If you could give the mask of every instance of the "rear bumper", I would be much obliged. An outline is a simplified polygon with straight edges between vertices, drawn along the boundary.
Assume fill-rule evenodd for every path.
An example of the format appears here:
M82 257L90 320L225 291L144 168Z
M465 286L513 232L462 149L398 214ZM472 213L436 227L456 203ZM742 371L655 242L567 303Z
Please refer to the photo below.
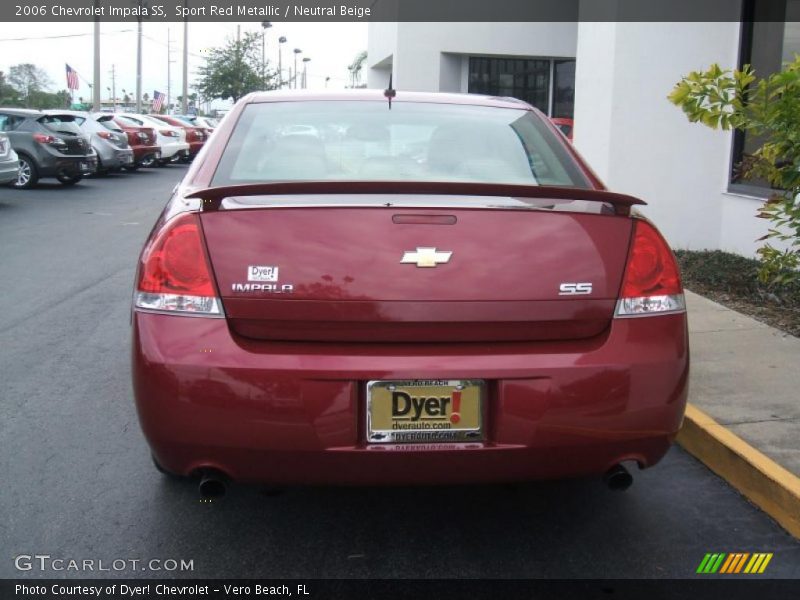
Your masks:
M150 158L155 158L157 159L161 157L161 148L157 145L147 146L141 145L143 146L132 146L135 164L139 165L146 160Z
M133 383L140 423L154 455L165 468L182 475L213 466L236 480L292 484L390 484L512 481L600 474L619 461L635 460L644 468L662 459L680 426L686 402L689 361L685 314L615 321L604 335L584 341L487 344L346 344L254 342L231 334L225 320L133 313ZM486 379L488 389L485 443L434 445L368 445L365 436L365 381L373 379L444 379Z
M6 159L0 161L0 185L4 185L16 180L18 175L19 165L17 155L12 151Z
M50 152L39 154L45 158L37 166L40 177L55 177L61 173L64 173L71 176L79 175L87 175L95 172L97 167L97 158L95 154L82 156L68 156L56 155Z
M203 147L206 141L201 141L197 142L189 142L189 157L192 158L196 156L200 151Z
M189 144L184 142L177 142L173 143L167 143L161 144L161 157L165 160L170 159L176 155L181 152L187 152L189 149Z

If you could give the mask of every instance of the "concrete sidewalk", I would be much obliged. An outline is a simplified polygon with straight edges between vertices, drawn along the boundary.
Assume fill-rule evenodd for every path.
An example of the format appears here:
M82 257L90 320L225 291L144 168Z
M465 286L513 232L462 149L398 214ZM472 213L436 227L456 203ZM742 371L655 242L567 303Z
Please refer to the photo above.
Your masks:
M686 291L689 321L691 365L689 402L700 409L762 453L796 475L800 475L800 339L782 332L693 293Z

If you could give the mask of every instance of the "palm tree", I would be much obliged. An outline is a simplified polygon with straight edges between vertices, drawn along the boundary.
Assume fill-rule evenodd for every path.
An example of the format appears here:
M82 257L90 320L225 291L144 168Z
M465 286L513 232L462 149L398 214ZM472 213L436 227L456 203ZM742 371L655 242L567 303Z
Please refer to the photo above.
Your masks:
M367 51L362 51L357 55L352 63L347 67L350 72L351 80L351 87L354 88L361 87L360 80L361 82L361 73L367 58Z

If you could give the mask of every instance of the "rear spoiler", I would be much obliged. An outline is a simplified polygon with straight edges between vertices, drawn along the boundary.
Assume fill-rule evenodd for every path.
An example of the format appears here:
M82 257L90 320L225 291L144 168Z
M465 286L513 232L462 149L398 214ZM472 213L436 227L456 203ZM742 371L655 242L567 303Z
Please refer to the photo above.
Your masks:
M491 196L564 200L581 200L611 204L617 214L628 215L633 205L647 205L644 201L632 196L599 190L569 187L459 182L390 181L299 181L295 182L270 182L212 187L191 192L184 197L202 199L202 211L215 211L219 209L224 198L242 196L318 194L413 194Z

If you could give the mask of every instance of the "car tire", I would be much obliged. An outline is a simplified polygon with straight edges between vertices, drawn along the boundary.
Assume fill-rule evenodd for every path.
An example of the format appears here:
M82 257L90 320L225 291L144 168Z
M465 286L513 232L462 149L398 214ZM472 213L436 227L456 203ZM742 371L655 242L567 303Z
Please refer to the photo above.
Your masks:
M146 168L157 166L157 161L154 157L150 156L141 160L138 166L136 167L140 166Z
M39 175L34 161L27 156L20 154L19 156L20 170L16 181L12 181L9 185L17 189L29 189L35 187L39 179Z
M60 173L56 175L56 179L64 186L71 186L76 184L83 179L83 174L71 175L64 173Z

